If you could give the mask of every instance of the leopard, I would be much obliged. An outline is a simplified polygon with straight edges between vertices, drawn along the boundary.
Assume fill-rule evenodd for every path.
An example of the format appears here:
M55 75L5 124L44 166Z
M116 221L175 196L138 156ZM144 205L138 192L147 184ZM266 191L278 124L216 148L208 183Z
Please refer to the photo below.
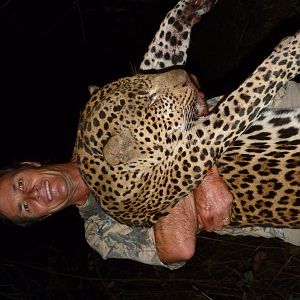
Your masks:
M181 67L155 74L139 74L119 79L100 88L93 94L82 113L78 128L76 144L74 149L81 174L84 180L98 200L102 208L120 222L132 226L152 226L162 217L168 214L174 205L196 187L203 179L213 164L217 164L222 176L226 177L231 191L235 190L231 220L233 225L240 224L246 225L267 224L274 226L299 227L299 110L278 113L276 118L273 113L263 113L283 84L297 75L300 70L300 34L298 33L281 41L271 54L238 88L223 99L219 105L206 116L201 113L203 104L194 81ZM266 185L272 194L257 197L249 192L253 190L262 191ZM193 6L202 5L207 1L193 1ZM259 136L270 137L271 133L276 136L260 141ZM257 182L253 170L262 178ZM265 131L264 124L269 124L270 128ZM174 30L181 31L180 26L176 25ZM187 6L189 1L183 1Z

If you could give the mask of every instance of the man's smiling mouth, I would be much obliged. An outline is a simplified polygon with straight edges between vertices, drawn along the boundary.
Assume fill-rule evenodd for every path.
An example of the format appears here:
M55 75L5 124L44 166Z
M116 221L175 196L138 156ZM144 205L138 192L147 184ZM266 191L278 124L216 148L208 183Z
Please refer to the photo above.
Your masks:
M52 201L52 195L50 189L50 185L48 180L45 181L45 186L47 198L49 202Z

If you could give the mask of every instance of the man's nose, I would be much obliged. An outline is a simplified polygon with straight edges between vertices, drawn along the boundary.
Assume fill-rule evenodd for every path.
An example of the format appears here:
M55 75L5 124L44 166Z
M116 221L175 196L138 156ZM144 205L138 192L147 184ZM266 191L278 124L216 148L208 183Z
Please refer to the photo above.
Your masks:
M31 190L29 191L28 196L34 200L39 200L39 190L38 186L34 185L36 186L33 186Z

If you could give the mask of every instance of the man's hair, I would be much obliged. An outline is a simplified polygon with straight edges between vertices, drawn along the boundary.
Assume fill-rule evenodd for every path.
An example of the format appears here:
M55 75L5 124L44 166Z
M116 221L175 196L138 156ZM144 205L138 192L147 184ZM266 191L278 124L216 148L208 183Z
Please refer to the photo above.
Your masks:
M7 166L0 168L0 176L4 175L11 172L16 171L20 169L24 169L32 167L32 165L22 162L16 161L11 164Z

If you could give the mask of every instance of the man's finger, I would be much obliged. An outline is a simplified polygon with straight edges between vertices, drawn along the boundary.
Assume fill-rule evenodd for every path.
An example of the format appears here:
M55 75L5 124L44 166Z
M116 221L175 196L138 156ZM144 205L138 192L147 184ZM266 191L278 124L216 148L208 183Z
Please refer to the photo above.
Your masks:
M198 214L198 219L200 218L202 222L203 226L203 230L209 231L210 232L214 230L213 218L211 213L210 208L208 208L206 209L201 211L203 212Z

